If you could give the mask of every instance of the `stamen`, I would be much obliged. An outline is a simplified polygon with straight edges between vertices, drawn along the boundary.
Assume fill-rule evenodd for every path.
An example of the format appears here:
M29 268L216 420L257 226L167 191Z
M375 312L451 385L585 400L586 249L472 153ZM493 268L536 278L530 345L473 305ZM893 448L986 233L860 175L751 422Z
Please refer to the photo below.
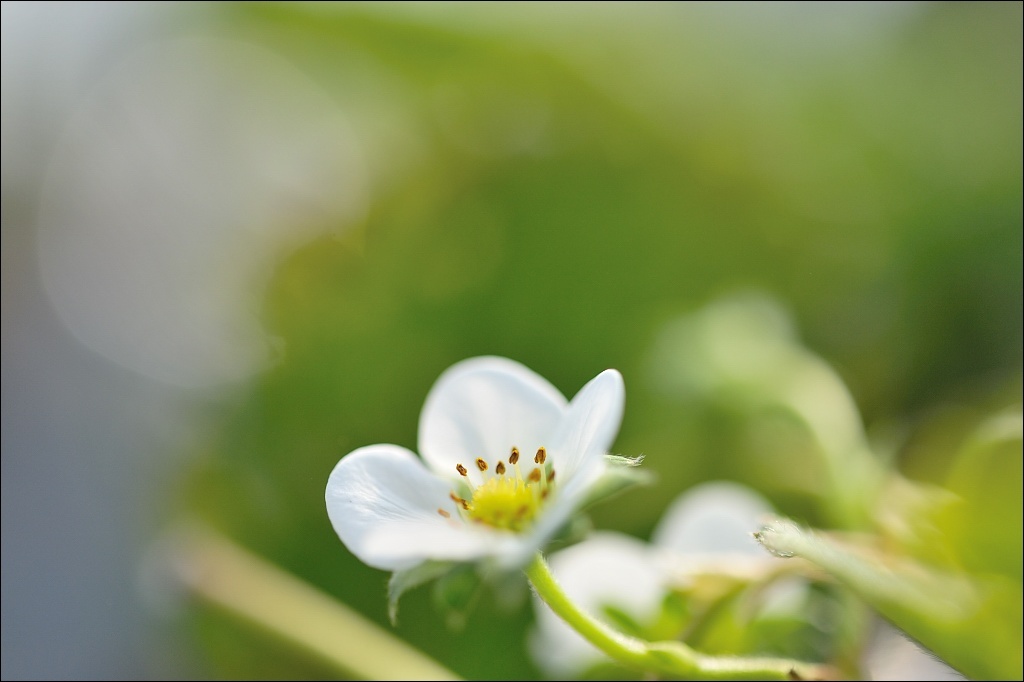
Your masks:
M543 499L548 495L548 484L552 477L551 474L545 475L544 468L544 463L546 459L546 449L542 447L538 449L535 458L535 462L540 466L535 471L538 475L538 480L540 481L541 497ZM551 469L553 473L553 466Z
M481 524L504 531L521 532L530 526L553 489L555 474L552 466L546 465L547 451L545 447L537 448L534 460L535 465L525 477L519 465L521 453L518 447L513 446L506 460L496 459L492 467L484 457L476 457L473 461L481 475L482 482L476 484L473 479L468 480L469 500L452 491L449 496L455 504L455 512L438 507L438 514L445 518L457 518L467 523ZM455 467L461 477L468 478L468 468L459 462Z
M523 479L522 474L518 464L520 453L519 449L517 447L513 446L511 453L508 459L510 465L511 465L515 468L516 478L517 482Z

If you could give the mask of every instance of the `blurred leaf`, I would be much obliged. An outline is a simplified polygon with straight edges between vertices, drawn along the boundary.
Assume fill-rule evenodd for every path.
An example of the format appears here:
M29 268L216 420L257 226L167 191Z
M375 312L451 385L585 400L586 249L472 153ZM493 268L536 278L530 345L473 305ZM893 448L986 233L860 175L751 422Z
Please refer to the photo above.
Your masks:
M973 577L935 569L919 563L887 557L865 547L843 542L817 532L802 529L790 520L781 519L763 527L755 536L771 553L784 558L799 556L811 561L837 578L892 622L968 677L983 679L1019 679L1022 673L1021 637L1022 633L1022 585L998 576Z
M722 299L665 326L656 346L651 369L660 385L671 391L700 398L726 400L751 418L773 411L784 411L799 420L815 441L827 474L820 490L822 505L830 510L833 522L843 528L865 527L882 479L880 464L869 449L857 405L841 377L821 358L798 343L787 311L776 301L765 295L749 294ZM788 470L772 472L775 478L784 479L791 475Z
M1022 492L1024 485L1022 470L1022 417L1019 412L996 417L983 424L961 451L955 462L948 480L949 489L960 496L964 502L946 510L942 519L964 565L976 572L995 572L1020 582L1024 579L1023 554L1024 521L1021 511Z
M602 613L610 623L619 631L628 636L641 638L645 638L645 628L636 619L623 609L611 604L602 606Z
M692 614L691 601L684 595L676 591L669 591L664 597L656 620L646 628L645 638L651 641L659 641L675 639L679 638Z

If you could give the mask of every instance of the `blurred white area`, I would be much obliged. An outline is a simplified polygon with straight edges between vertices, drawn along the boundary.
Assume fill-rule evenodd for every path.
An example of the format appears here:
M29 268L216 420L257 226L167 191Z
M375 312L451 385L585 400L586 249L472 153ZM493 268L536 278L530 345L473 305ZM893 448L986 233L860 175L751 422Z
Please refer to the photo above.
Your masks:
M901 632L887 623L880 621L871 643L866 652L863 666L869 679L899 681L903 680L934 681L961 680L965 678L933 655L927 652Z
M678 497L670 504L652 535L652 544L691 559L705 557L723 559L723 554L737 561L743 561L750 557L763 559L768 555L753 538L752 532L758 528L763 518L772 513L772 505L753 490L738 484L723 481L706 483L695 487Z
M2 679L125 679L203 675L196 662L181 657L142 604L137 586L138 560L177 482L176 460L203 426L202 410L272 359L273 344L261 326L259 306L274 265L288 250L322 232L335 232L360 219L368 196L363 160L341 107L300 71L264 48L192 33L214 6L152 3L2 3L2 28Z
M58 313L80 341L115 362L167 383L189 387L238 380L264 367L272 354L260 325L260 304L274 264L288 248L305 242L327 226L337 230L363 215L366 183L360 152L341 109L303 74L263 47L213 38L184 38L148 45L129 54L76 109L66 132L56 147L40 198L39 255L45 287Z
M0 92L2 96L2 180L5 188L21 187L35 181L39 163L52 143L54 130L62 124L74 102L94 85L101 72L107 68L111 48L126 50L137 41L152 36L154 28L167 13L168 6L160 3L112 3L3 2L1 12L2 58L0 62Z

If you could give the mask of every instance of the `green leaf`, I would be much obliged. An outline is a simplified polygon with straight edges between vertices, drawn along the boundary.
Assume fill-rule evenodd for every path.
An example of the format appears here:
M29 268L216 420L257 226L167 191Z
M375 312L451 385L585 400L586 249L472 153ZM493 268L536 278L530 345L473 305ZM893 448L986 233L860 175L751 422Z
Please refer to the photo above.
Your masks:
M397 624L398 604L399 600L404 593L427 582L439 578L453 570L455 565L450 562L427 561L412 568L396 571L391 576L388 583L388 616L393 627Z
M978 576L941 570L916 562L888 557L870 548L843 542L818 532L802 529L789 519L780 519L762 528L754 536L767 550L781 558L801 557L815 564L842 582L884 616L968 677L983 679L1018 679L1022 678L1021 635L1022 592L1020 583L992 574Z

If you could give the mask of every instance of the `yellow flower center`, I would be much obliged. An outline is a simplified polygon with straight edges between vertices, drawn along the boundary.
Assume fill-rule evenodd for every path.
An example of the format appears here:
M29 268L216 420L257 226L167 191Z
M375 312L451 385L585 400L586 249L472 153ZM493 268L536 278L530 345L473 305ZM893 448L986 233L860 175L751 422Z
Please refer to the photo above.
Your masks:
M542 446L534 457L535 467L524 477L519 465L519 450L513 446L507 465L502 459L497 462L492 473L486 461L480 458L474 462L484 478L483 483L474 487L470 482L471 496L468 500L453 492L450 496L455 505L457 515L465 520L486 525L498 529L519 532L529 526L553 486L554 470L550 465L546 466L546 450ZM468 469L459 463L456 468L459 474L469 482ZM451 518L451 514L440 507L437 512L445 518Z
M474 489L468 514L470 519L497 528L519 531L533 519L542 499L535 492L535 486L523 481L513 479L508 476L495 477L487 480L481 485Z

